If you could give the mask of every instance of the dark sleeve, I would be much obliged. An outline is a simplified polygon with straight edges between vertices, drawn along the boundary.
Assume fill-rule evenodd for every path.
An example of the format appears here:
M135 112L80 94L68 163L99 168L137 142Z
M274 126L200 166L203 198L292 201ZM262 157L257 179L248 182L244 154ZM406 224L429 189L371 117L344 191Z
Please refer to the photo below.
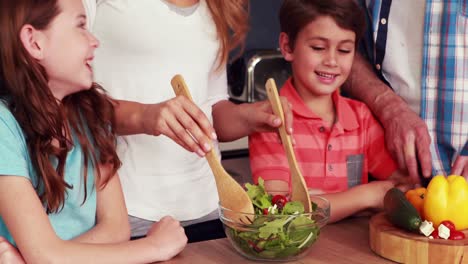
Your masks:
M468 141L467 141L461 151L460 155L464 156L468 156Z

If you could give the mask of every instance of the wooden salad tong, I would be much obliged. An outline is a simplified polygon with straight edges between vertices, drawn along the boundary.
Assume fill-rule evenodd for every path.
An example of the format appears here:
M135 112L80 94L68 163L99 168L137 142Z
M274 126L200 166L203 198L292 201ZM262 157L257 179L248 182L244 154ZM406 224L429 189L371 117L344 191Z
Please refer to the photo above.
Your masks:
M234 212L231 214L226 211L223 213L230 219L237 218L244 223L252 223L254 211L253 205L248 195L242 186L227 173L221 164L219 160L212 144L211 143L212 148L205 156L214 175L221 206ZM181 75L176 75L171 79L171 84L175 93L177 96L182 95L193 101L192 97L184 80ZM243 213L238 215L235 218L234 213Z
M266 83L266 87L267 95L272 106L273 111L277 116L281 118L282 123L279 128L279 132L283 146L285 150L288 162L290 168L291 182L291 201L299 201L303 203L306 214L312 211L312 207L309 192L302 174L297 164L294 152L290 135L286 133L284 115L283 109L281 103L275 81L271 78L269 78Z

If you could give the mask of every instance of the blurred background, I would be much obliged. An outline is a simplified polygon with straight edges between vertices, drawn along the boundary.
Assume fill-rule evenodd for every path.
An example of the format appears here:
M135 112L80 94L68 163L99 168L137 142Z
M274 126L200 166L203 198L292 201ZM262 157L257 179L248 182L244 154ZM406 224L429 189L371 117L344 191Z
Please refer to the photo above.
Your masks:
M238 51L233 52L231 61L227 68L230 100L236 103L250 103L267 99L264 85L268 78L274 78L279 89L290 75L290 67L284 59L278 49L278 41L280 30L278 14L281 3L281 0L250 0L250 30L247 37L244 52L234 59L235 54L239 55ZM228 173L236 179L239 183L251 182L251 174L248 153L248 138L244 137L236 141L227 143L221 143L220 146L222 153L222 163Z

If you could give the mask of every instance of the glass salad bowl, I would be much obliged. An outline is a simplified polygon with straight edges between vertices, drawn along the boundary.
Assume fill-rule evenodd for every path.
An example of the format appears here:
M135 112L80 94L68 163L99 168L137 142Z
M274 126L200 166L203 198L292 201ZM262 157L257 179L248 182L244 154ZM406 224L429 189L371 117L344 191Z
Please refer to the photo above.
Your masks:
M307 254L313 244L318 240L321 228L326 225L330 215L330 204L328 200L322 197L313 195L310 196L313 207L313 212L309 213L304 213L304 206L299 202L287 202L283 204L271 203L276 196L273 197L265 193L262 198L252 199L252 193L258 194L258 191L250 192L247 185L248 192L254 205L255 210L255 214L249 214L235 211L219 206L219 214L227 237L237 252L249 259L261 261L287 261L297 259ZM263 187L264 186L249 185L256 188Z

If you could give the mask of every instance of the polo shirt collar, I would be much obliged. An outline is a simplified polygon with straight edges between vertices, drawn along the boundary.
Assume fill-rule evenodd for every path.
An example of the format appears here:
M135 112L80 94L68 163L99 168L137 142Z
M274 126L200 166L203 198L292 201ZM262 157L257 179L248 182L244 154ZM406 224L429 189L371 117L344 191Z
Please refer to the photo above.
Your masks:
M340 95L337 89L332 95L333 100L336 108L337 116L337 120L336 124L339 128L341 126L344 130L351 131L355 129L359 128L359 123L355 111L349 104L345 98ZM294 114L305 118L312 119L322 119L310 110L299 95L294 87L292 83L292 78L289 78L285 83L280 91L280 95L287 97L290 102L293 106L292 110Z

